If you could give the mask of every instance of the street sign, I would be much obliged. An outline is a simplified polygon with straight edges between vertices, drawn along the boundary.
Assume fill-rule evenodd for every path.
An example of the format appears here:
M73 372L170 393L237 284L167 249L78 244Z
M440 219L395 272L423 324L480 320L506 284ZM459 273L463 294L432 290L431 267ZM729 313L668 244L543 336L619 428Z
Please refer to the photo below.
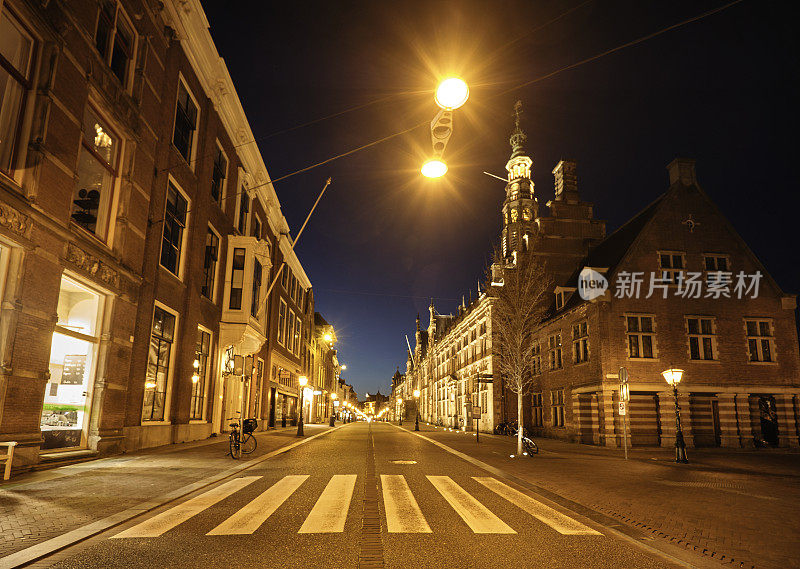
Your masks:
M627 405L625 401L620 401L618 403L619 409L618 407L620 417L621 416L625 416L627 413Z
M474 405L472 411L473 416L480 416L482 413L481 406L477 405Z

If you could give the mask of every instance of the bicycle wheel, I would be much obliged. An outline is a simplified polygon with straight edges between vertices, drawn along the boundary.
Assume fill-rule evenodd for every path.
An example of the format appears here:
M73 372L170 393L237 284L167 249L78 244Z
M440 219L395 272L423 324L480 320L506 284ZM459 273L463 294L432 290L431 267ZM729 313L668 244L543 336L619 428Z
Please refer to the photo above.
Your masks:
M238 433L231 433L229 442L230 448L230 454L233 459L239 459L241 456L241 449L240 442L238 437Z
M250 454L256 449L257 445L257 440L251 433L247 433L244 437L241 444L241 452L245 454Z

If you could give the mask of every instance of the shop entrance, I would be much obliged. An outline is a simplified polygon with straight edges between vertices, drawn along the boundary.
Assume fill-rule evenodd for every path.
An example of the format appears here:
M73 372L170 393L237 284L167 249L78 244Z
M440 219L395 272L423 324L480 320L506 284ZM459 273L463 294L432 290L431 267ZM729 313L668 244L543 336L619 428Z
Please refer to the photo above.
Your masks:
M40 424L43 438L41 449L86 448L88 420L95 374L102 313L103 296L79 284L66 276L62 276L58 300L57 313L58 318L52 340L49 366L50 376L46 388Z

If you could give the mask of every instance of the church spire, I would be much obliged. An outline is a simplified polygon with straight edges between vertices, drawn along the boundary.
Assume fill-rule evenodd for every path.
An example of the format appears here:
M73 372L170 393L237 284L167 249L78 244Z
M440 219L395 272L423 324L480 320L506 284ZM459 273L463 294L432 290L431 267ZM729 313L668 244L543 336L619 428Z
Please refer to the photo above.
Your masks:
M520 121L522 112L522 102L518 99L514 105L515 117L515 129L513 130L509 140L512 148L511 160L519 156L525 155L525 150L524 146L527 138L520 125Z

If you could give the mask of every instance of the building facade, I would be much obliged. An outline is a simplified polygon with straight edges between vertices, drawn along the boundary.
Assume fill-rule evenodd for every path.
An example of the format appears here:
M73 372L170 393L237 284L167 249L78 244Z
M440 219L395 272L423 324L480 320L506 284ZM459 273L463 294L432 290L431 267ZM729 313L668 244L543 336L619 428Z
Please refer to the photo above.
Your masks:
M200 1L82 0L67 3L2 0L0 10L0 440L18 441L14 468L28 468L43 460L58 460L58 450L110 453L203 438L226 430L231 417L256 417L262 429L298 420L299 376L313 376L315 345L312 285L294 252L290 231L228 71L213 43Z
M800 433L800 360L795 313L797 297L784 293L697 182L694 160L677 159L668 166L669 184L666 192L608 237L603 222L593 217L593 205L580 199L575 162L563 160L554 168L555 196L542 208L531 181L531 159L526 155L518 111L516 127L512 134L506 198L502 205L501 262L492 267L493 281L501 282L505 267L512 267L519 252L530 252L542 260L553 287L553 303L544 322L536 329L531 370L534 387L525 397L523 422L539 435L608 446L621 446L624 431L633 445L672 446L675 442L675 399L661 372L673 367L684 370L678 397L686 441L689 446L746 447L756 445L797 446ZM501 422L516 420L516 398L493 368L491 297L479 292L476 300L459 307L456 315L441 316L431 305L428 330L420 330L418 317L415 352L409 354L406 374L394 374L392 395L398 415L413 402L413 390L420 389L419 408L424 421L469 429L477 425L488 432ZM630 399L621 416L619 374L623 366L628 374ZM598 294L586 287L602 280L607 288Z

